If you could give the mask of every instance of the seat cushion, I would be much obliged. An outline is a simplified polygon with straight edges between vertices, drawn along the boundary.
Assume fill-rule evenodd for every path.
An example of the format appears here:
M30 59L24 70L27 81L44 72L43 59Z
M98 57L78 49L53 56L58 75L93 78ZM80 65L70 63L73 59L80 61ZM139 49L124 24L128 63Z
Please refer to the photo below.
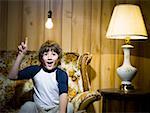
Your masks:
M75 98L73 98L71 102L73 103L75 109L74 110L75 112L78 111L86 109L87 106L91 103L95 101L100 99L101 98L101 94L97 91L87 91L77 94Z

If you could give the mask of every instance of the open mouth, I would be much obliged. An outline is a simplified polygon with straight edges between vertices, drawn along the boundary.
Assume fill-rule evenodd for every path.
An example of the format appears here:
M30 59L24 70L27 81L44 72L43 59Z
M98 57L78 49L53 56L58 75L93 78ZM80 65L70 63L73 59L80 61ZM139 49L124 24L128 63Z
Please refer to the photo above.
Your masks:
M47 64L52 64L54 62L50 61L52 62L47 62Z
M47 61L46 64L46 66L52 68L54 65L54 61Z

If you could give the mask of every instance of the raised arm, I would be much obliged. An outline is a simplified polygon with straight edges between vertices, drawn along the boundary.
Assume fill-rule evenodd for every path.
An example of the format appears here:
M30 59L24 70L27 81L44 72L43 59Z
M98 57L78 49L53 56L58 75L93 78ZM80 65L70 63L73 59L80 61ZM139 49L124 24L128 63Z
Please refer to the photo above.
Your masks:
M22 60L25 55L25 54L27 51L27 44L28 42L26 37L25 42L22 42L18 47L18 54L15 62L12 67L12 68L9 73L8 78L11 79L17 79L18 77L19 66L20 66Z

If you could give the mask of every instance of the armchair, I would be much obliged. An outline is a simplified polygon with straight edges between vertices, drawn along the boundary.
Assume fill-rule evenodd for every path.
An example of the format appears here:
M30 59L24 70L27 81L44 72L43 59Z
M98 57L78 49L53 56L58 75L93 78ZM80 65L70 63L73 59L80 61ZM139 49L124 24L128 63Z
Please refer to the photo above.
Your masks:
M68 97L70 102L73 103L74 107L74 112L80 112L85 111L86 113L86 108L92 103L100 99L101 98L101 94L97 91L92 91L90 87L89 76L87 72L88 68L88 66L92 58L92 56L88 53L82 54L84 55L79 55L78 53L70 52L65 52L67 53L63 53L63 56L61 60L61 65L59 65L59 67L67 72L69 77L69 81L68 82L69 86ZM30 100L32 99L33 87L33 85L32 80L16 81L14 81L7 79L7 76L10 68L16 57L16 51L0 51L0 112L7 113L17 113L18 109L25 101ZM30 65L38 65L39 63L37 54L39 54L35 51L28 51L20 66L20 70Z
M101 96L99 92L97 91L92 91L90 87L89 76L88 71L87 73L88 66L92 58L92 55L88 53L87 53L80 55L78 53L68 52L66 53L64 53L61 61L61 65L60 67L68 73L69 79L69 100L74 106L74 110L75 112L82 111L86 111L86 109L88 106L89 105L95 101L100 99Z

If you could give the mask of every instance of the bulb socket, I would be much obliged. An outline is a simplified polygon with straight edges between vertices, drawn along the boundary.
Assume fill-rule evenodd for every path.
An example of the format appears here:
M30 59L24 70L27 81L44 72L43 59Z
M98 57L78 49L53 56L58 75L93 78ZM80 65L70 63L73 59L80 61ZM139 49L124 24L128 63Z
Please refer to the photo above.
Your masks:
M52 18L52 11L50 9L48 12L48 18Z

